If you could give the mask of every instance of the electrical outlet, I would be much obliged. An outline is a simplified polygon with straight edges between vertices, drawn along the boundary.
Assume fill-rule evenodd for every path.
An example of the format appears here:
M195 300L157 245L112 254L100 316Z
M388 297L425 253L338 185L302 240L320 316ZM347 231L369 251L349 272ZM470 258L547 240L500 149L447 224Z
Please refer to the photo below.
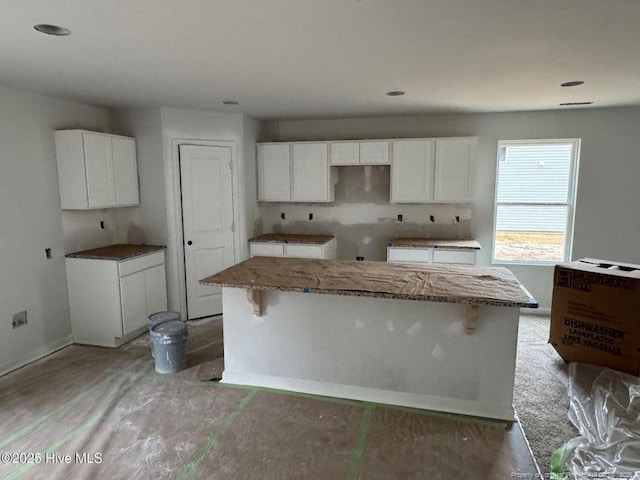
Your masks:
M285 213L283 212L281 212L280 217L283 220L287 219L286 218Z
M356 259L356 261L364 261L364 257L362 256L357 256Z
M52 257L52 253L51 248L46 248L45 251L45 255L47 259L51 259Z
M27 324L27 311L23 311L17 313L13 315L12 324L12 328L14 329Z
M402 222L403 220L403 216L402 214L398 214L397 216L397 220L398 222Z
M433 215L430 215L430 222L434 223L435 221L435 219Z
M313 213L309 213L308 217L309 221L313 220Z
M105 229L105 225L104 221L100 221L100 227L101 229Z

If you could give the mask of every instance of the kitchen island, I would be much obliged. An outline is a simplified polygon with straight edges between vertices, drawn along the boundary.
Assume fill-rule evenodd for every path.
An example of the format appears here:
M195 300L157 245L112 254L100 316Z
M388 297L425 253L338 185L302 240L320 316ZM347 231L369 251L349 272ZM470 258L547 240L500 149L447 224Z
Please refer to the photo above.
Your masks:
M265 257L255 257L205 279L201 283L222 286L225 360L223 383L250 385L501 419L513 420L512 402L519 313L519 307L537 307L536 302L508 269L457 265L429 265Z

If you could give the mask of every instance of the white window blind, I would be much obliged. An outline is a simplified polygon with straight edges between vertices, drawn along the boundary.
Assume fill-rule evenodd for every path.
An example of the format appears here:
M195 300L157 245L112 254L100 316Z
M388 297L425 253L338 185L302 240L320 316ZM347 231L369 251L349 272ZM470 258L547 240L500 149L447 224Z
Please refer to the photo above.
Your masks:
M569 259L572 241L573 219L579 139L562 140L508 141L499 142L496 190L493 262L552 263Z

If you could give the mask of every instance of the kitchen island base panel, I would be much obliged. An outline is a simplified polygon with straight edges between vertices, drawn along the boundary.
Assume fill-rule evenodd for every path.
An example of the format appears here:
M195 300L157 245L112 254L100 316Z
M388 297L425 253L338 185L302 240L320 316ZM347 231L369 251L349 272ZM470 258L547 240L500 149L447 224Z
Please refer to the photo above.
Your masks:
M519 313L519 308L480 305L477 328L472 336L464 332L468 305L447 303L350 296L324 295L271 291L262 291L262 316L256 316L243 288L223 287L225 363L222 383L259 386L329 396L507 420L513 420L513 389Z

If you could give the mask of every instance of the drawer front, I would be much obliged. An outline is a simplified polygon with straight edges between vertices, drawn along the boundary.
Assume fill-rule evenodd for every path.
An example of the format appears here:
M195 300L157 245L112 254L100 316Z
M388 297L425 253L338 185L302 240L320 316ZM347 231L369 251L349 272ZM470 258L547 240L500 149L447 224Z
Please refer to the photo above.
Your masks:
M476 264L476 251L460 250L445 250L435 249L433 255L433 262L436 263L468 264Z
M387 261L392 262L408 262L431 263L432 255L432 249L426 248L401 248L389 247L387 251Z
M281 243L250 243L250 256L284 256L284 245Z
M285 256L289 257L312 258L323 258L323 249L322 245L308 245L287 244L285 247Z
M159 251L148 255L118 262L119 276L121 277L129 275L164 263L164 251Z

